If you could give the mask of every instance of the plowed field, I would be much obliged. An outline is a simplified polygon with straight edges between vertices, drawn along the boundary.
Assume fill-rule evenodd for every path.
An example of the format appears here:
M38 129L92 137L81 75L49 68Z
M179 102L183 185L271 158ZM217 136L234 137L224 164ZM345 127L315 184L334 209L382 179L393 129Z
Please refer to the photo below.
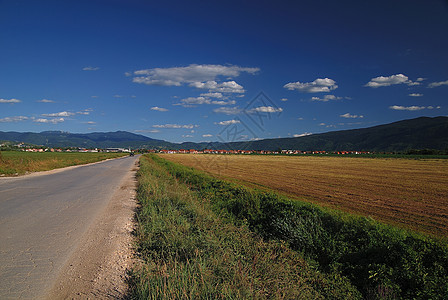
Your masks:
M448 160L429 160L352 158L354 157L273 156L215 155L193 154L164 154L163 158L196 168L227 179L236 180L241 183L269 188L292 197L316 203L320 205L370 217L383 222L443 237L448 237Z

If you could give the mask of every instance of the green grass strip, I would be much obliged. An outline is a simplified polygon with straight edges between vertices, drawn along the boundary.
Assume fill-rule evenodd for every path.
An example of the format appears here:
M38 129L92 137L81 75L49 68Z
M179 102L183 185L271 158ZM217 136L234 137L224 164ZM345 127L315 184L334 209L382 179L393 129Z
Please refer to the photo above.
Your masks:
M210 203L213 210L225 216L235 224L247 224L250 230L260 235L266 240L285 241L290 248L303 255L321 271L330 276L346 276L365 298L372 299L446 299L448 292L448 249L446 242L419 235L379 223L371 219L329 210L310 204L288 199L271 192L265 192L217 179L200 171L164 160L156 156L152 156L155 161L181 182L187 184L199 198Z
M0 151L0 176L16 176L31 172L45 171L70 166L90 163L112 158L129 155L124 153L106 153L102 152L94 153L68 153L64 152L60 153L56 152L48 152L38 153L18 151Z
M149 157L141 157L138 175L138 200L141 206L137 214L138 226L136 231L137 239L137 249L142 261L142 265L134 270L130 282L132 299L359 299L362 295L342 276L329 276L321 273L313 268L296 252L289 249L283 242L265 242L253 233L243 223L237 226L213 211L211 202L206 198L199 197L184 184L180 183L162 167Z

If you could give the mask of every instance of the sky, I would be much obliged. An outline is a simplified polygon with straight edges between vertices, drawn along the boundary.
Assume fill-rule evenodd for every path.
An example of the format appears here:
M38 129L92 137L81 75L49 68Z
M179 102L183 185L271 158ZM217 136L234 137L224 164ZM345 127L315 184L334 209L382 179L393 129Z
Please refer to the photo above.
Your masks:
M172 142L231 141L300 136L338 130L361 128L424 116L448 116L448 0L313 1L205 1L96 0L54 1L0 0L0 131L38 132L51 130L78 133L126 131Z

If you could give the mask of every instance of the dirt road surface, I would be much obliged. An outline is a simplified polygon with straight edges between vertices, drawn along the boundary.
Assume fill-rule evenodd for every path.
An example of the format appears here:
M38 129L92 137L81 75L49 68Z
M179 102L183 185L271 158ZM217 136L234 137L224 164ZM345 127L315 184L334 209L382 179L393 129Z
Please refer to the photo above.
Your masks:
M14 178L0 178L0 299L54 299L121 298L126 292L125 275L132 262L131 253L133 217L136 205L135 198L135 172L137 168L138 157L126 157L103 162Z

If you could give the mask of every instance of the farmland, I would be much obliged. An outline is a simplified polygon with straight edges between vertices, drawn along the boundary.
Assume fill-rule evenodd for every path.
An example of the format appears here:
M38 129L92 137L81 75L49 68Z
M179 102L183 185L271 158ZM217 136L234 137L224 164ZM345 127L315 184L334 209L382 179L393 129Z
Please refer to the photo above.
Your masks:
M448 237L448 160L374 159L364 158L326 157L245 156L229 155L162 155L163 158L202 170L221 177L256 187L272 189L290 197L315 203L322 206L370 217L383 222L441 237Z
M16 176L32 172L45 171L70 166L90 163L112 158L116 158L125 155L124 153L54 153L50 152L34 153L15 151L0 151L0 176Z

